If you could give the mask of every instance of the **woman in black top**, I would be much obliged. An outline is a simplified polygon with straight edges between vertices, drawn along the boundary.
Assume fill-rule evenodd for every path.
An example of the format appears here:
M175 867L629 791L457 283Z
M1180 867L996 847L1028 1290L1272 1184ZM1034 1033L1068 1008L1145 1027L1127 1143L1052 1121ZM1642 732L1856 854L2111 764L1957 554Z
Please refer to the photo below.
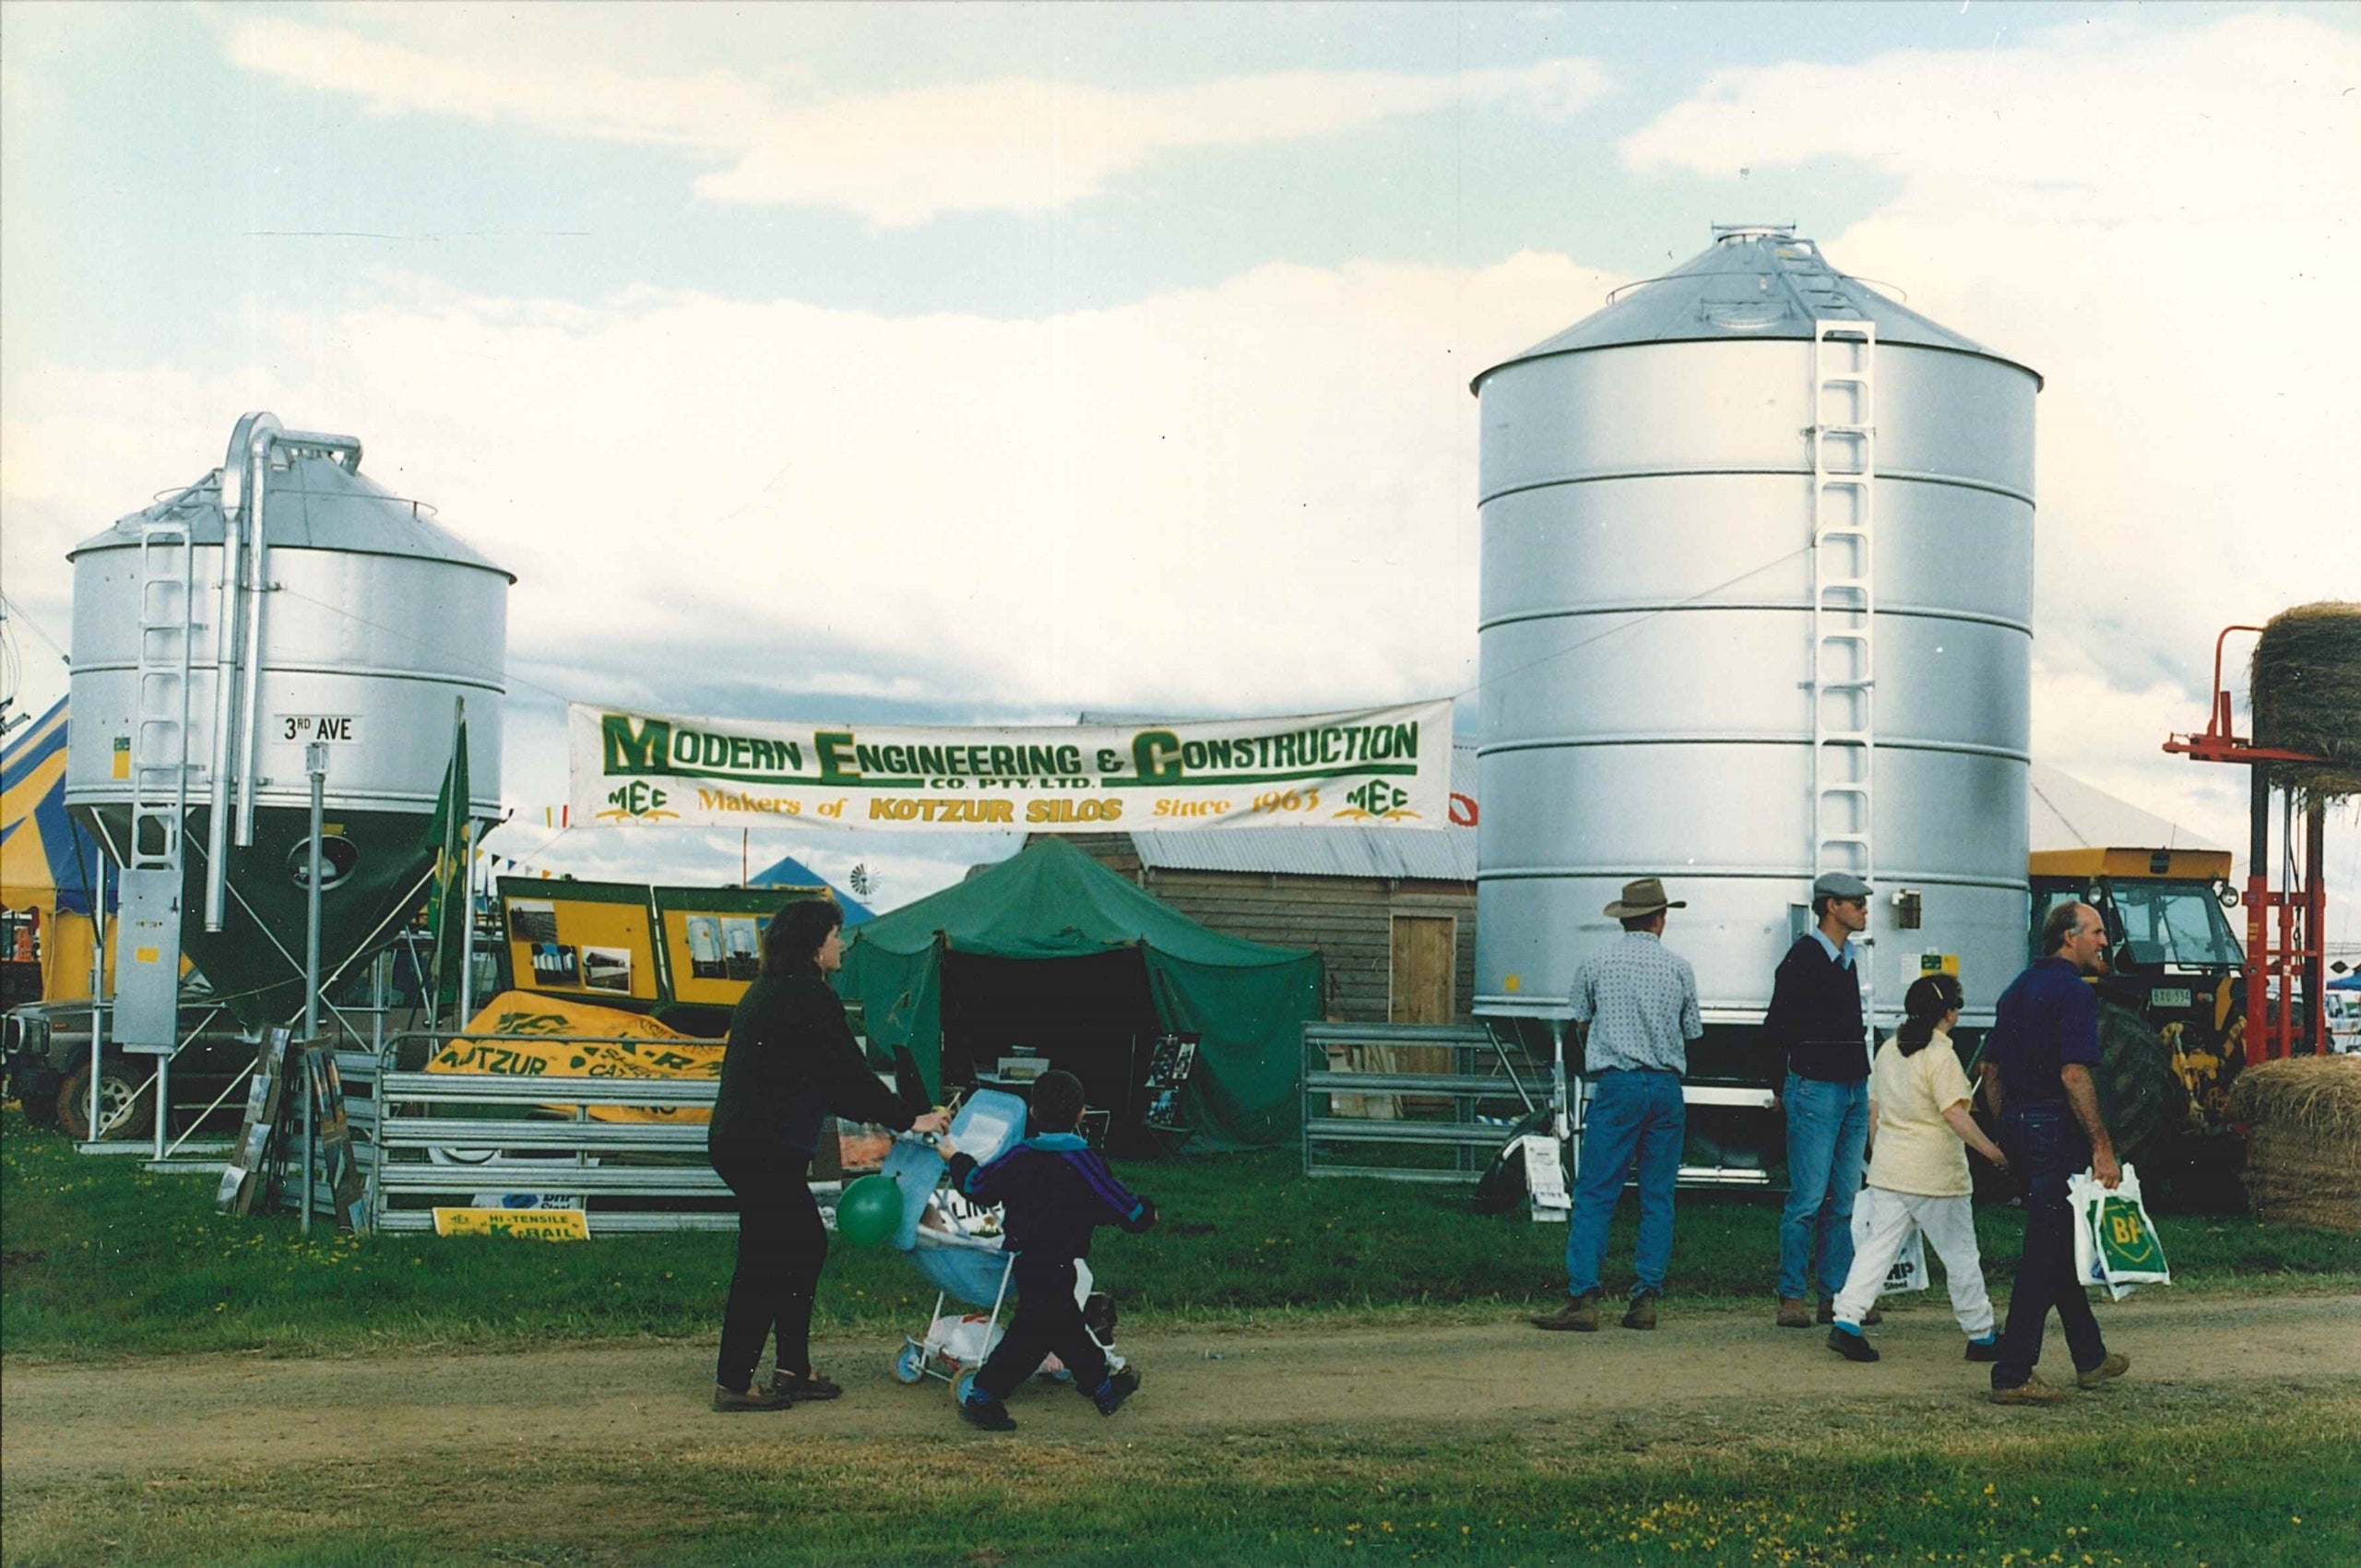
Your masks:
M826 1253L826 1233L806 1180L825 1115L930 1133L946 1131L948 1115L905 1103L870 1071L826 977L841 968L840 909L830 900L790 903L765 928L760 973L737 1007L730 1023L718 1096L708 1131L708 1158L739 1199L741 1218L736 1265L726 1306L714 1397L716 1410L778 1409L798 1400L836 1398L841 1388L813 1372L807 1345L813 1295ZM753 1378L765 1341L777 1335L777 1369L771 1384L757 1387Z

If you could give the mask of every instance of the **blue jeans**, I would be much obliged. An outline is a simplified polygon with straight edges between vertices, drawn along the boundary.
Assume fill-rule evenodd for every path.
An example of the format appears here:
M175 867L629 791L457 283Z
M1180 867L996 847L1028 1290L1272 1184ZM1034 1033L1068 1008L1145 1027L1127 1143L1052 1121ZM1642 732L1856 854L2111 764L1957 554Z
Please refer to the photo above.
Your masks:
M1807 1300L1811 1289L1810 1267L1816 1241L1818 1295L1833 1299L1843 1288L1854 1256L1850 1225L1855 1198L1862 1186L1868 1126L1869 1090L1867 1079L1843 1083L1807 1079L1790 1072L1785 1081L1788 1191L1780 1224L1778 1293L1783 1300Z
M1583 1127L1567 1246L1568 1293L1575 1298L1598 1288L1609 1219L1636 1156L1640 1212L1632 1296L1663 1292L1671 1253L1675 1190L1685 1134L1685 1107L1679 1075L1667 1071L1614 1070L1597 1074Z
M2038 1361L2048 1312L2057 1310L2076 1372L2091 1372L2106 1359L2103 1337L2075 1265L2072 1212L2067 1199L2067 1180L2089 1166L2093 1153L2081 1125L2063 1104L2037 1102L2004 1108L1999 1140L2025 1188L2025 1237L1990 1384L1997 1390L2023 1385Z

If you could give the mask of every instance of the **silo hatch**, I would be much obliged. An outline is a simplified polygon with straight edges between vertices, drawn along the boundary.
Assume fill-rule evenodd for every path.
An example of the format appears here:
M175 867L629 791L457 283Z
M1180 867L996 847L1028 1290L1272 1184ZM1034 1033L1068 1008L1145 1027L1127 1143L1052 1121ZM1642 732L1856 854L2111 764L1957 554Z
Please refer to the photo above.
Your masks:
M350 877L360 862L360 851L352 841L339 833L331 831L323 835L321 849L322 870L321 885L323 892L332 890ZM308 890L310 845L307 837L291 849L288 858L288 873L295 886Z

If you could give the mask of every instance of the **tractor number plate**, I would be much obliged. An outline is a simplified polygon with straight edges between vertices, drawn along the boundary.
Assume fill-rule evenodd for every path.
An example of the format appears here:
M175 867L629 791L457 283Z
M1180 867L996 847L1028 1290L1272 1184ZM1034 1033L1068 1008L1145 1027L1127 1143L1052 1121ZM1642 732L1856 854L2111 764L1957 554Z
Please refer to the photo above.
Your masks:
M2192 1004L2192 992L2186 988L2158 988L2151 992L2152 1005L2160 1008L2186 1008Z

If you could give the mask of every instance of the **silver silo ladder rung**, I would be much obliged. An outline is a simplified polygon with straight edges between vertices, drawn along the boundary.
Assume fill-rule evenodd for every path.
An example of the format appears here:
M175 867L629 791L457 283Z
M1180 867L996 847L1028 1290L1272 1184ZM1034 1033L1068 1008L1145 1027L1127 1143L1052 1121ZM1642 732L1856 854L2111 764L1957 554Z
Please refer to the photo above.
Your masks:
M140 613L136 705L131 742L131 823L126 849L131 869L179 870L183 864L183 826L186 811L187 735L191 646L194 626L193 552L186 524L151 519L141 526L139 552Z
M1811 699L1813 727L1811 821L1813 875L1842 869L1871 880L1874 873L1875 649L1875 324L1858 316L1814 320L1810 431L1812 600ZM1875 1019L1872 966L1865 956L1856 963L1866 1018ZM1823 296L1833 307L1850 308L1833 286Z

